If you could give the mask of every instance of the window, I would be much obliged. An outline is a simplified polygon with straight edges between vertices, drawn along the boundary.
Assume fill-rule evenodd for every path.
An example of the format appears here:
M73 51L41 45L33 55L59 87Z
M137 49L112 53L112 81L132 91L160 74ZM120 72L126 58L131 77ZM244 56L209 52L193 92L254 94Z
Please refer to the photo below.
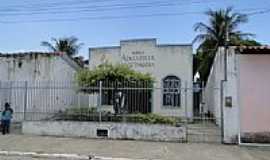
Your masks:
M178 77L174 76L168 76L163 79L163 106L169 106L176 107L180 107L181 103L181 81Z

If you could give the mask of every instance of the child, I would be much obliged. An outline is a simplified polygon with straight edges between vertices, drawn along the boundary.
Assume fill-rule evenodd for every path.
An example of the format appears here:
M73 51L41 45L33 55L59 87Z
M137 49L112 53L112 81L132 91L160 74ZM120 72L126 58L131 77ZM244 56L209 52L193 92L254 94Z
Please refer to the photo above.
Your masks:
M9 133L10 131L10 125L13 113L13 112L12 108L11 108L9 103L5 103L5 108L3 112L2 113L1 118L2 134L4 135Z

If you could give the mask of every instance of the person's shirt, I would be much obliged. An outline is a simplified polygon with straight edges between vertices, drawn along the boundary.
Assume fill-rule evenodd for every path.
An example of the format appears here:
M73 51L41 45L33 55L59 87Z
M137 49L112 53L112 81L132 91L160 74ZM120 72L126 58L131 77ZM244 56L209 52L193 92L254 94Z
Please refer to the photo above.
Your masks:
M2 116L1 119L4 120L11 120L12 118L12 112L13 114L12 110L5 110L2 112Z

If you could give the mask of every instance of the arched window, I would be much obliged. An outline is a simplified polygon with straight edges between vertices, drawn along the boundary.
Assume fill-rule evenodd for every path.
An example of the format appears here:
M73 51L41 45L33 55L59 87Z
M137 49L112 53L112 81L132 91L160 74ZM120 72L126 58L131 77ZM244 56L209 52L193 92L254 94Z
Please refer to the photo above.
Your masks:
M180 107L181 103L181 81L178 77L174 76L168 76L163 79L163 106Z

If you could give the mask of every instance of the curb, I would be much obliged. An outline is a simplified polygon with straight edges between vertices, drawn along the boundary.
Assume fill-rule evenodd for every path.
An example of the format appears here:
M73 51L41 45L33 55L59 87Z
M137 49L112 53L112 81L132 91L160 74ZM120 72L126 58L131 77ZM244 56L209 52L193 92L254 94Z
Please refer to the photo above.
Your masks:
M51 154L43 153L31 152L27 152L9 151L4 151L0 150L0 155L5 156L23 156L27 157L42 158L54 158L52 159L60 158L70 160L147 160L145 159L135 159L121 158L117 158L103 157L91 155L85 156L87 155L71 154Z

